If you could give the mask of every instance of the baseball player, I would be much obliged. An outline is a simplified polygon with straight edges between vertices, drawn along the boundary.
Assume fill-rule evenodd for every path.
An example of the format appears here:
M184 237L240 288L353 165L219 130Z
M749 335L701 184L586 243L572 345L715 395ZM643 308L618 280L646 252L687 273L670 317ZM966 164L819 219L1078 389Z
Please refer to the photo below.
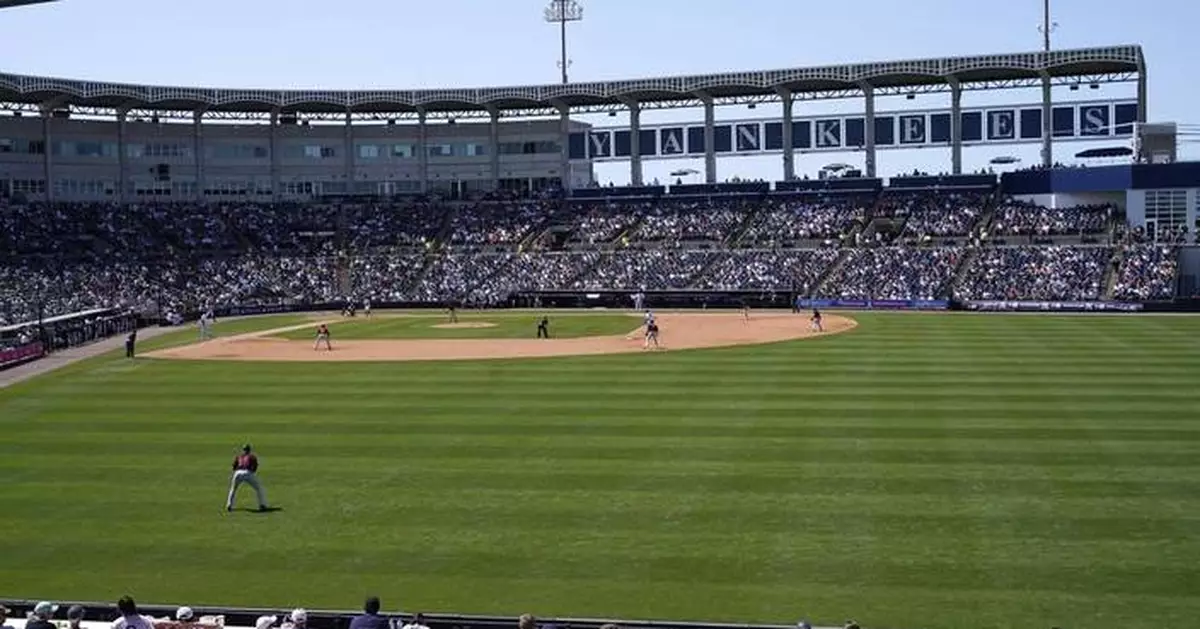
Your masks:
M316 338L314 345L314 351L318 351L323 341L327 351L332 351L330 339L330 334L326 324L320 324L317 329Z
M213 315L210 310L203 313L199 319L200 339L202 341L212 339L212 334L211 330Z
M548 318L549 317L543 316L540 320L537 326L537 338L540 339L544 338L549 339L548 327L549 323Z
M648 326L656 320L653 313L651 310L647 309L644 314L643 326Z
M243 483L248 484L255 490L260 512L268 510L265 493L257 477L257 471L259 464L250 444L246 444L242 446L241 454L234 458L232 469L233 473L227 500L227 512L232 512L238 488Z
M810 327L812 331L819 332L823 332L822 320L822 316L819 310L814 308L810 320Z
M365 317L370 318L371 316L371 302L369 298L364 301L364 313Z
M459 319L458 320L457 308L452 302L448 307L449 323L458 323Z
M660 349L659 342L659 329L658 325L654 319L651 317L646 325L645 338L643 349L649 349L652 343L655 349Z
M750 320L750 308L748 304L743 300L741 308L744 323L748 323Z

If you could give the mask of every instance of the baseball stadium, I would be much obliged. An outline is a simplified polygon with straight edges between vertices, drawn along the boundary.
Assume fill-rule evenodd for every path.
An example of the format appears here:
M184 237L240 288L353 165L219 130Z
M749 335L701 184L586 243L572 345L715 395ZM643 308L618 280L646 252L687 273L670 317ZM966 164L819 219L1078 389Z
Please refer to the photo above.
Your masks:
M1179 159L1189 126L1151 118L1149 61L1140 44L1054 49L1032 51L584 82L568 80L566 25L582 16L579 2L551 0L545 18L562 31L562 82L508 87L328 90L185 87L0 72L0 627L8 629L485 629L1136 628L1189 627L1200 614L1200 244L1200 163ZM939 171L893 171L886 155L908 151L938 155ZM1037 150L1036 164L1000 155L982 169L967 168L964 153L1021 149ZM72 7L72 0L5 0L0 15ZM774 164L767 179L721 175L747 157ZM661 177L646 174L660 164L696 164ZM848 105L841 114L817 111L828 100Z

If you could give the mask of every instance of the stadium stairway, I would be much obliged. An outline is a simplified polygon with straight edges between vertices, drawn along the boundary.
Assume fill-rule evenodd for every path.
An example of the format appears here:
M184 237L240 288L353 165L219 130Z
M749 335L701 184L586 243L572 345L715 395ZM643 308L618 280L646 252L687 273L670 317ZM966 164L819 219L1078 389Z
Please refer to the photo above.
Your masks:
M726 249L734 249L739 248L746 234L757 222L763 209L761 205L748 211L741 224L733 230L723 244Z
M848 248L841 250L838 256L822 273L814 283L813 289L809 291L809 297L822 293L826 284L831 278L835 277L840 270L847 262L853 250Z
M1114 294L1115 286L1118 276L1118 272L1124 260L1126 251L1124 247L1116 247L1110 262L1106 268L1104 278L1102 282L1103 289L1101 299L1107 301L1112 300Z
M688 289L696 289L700 279L704 277L714 265L726 259L731 255L727 250L717 255L713 256L708 262L692 275L687 284Z
M967 247L964 254L943 291L947 297L952 298L958 293L958 290L966 280L974 263L979 255L980 249L977 247Z

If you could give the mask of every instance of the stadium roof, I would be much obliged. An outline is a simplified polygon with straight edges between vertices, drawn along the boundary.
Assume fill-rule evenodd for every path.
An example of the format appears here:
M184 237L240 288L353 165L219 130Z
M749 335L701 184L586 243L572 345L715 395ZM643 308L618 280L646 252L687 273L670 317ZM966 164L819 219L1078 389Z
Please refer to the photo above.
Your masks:
M300 90L232 89L140 85L4 74L0 74L0 101L58 108L71 106L121 109L200 110L219 112L376 113L526 111L567 105L576 110L597 111L621 107L634 100L648 107L670 107L708 97L722 103L755 101L738 99L777 99L779 90L788 89L798 98L848 98L868 84L879 94L945 91L950 81L958 81L965 90L1035 86L1044 74L1057 81L1100 82L1131 79L1130 74L1144 74L1144 58L1140 45L1110 47L842 65L597 82L529 86L411 90Z
M28 5L41 4L49 3L59 1L57 0L0 0L0 10L5 9Z

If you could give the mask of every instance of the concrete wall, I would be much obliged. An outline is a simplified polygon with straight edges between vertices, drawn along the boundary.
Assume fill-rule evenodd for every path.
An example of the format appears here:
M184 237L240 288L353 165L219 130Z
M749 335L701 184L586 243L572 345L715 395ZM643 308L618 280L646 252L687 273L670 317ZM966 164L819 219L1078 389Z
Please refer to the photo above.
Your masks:
M420 189L419 130L417 124L353 124L348 138L346 124L280 124L276 128L273 160L270 125L206 123L197 131L196 124L128 120L122 140L118 121L52 118L47 127L41 117L0 117L0 182L11 181L15 192L28 192L38 181L59 200L102 198L116 200L122 179L120 153L125 153L124 177L126 192L171 187L174 196L188 198L202 181L206 188L229 186L270 190L274 165L283 196L302 183L333 193L411 192ZM558 120L501 121L498 136L499 148L498 173L493 173L493 148L490 123L470 122L451 124L442 121L426 124L426 147L436 152L427 158L428 185L431 189L466 181L471 189L491 189L494 179L559 178L562 162L560 146L564 139ZM591 164L575 163L570 181L579 187L590 183ZM160 182L157 171L161 163L168 166L170 182ZM538 152L524 153L521 147L531 142ZM51 181L46 181L46 159L51 163ZM585 123L572 123L572 129L588 129Z

